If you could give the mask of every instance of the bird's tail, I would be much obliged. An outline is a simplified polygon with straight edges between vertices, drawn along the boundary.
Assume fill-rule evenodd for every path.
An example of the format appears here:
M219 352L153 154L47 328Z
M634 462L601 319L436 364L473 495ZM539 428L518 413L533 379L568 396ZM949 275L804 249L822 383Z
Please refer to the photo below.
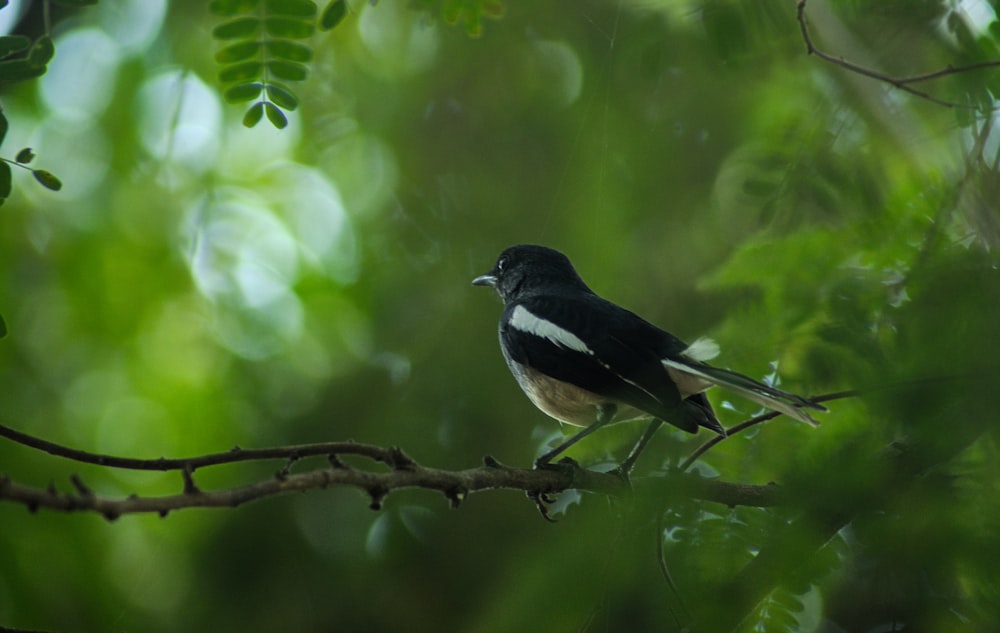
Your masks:
M795 419L817 427L819 422L802 409L811 409L819 411L828 411L825 407L800 396L777 389L739 373L714 367L701 363L688 364L664 359L663 364L676 370L699 377L709 382L734 392L769 409L775 410Z

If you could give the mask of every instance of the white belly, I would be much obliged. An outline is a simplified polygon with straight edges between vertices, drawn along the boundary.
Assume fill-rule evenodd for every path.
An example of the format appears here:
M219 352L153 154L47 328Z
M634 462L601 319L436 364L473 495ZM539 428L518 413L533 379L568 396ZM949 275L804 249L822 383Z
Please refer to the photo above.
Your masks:
M535 406L551 417L565 423L577 426L589 426L597 421L600 408L610 405L618 406L616 421L622 421L649 416L632 407L565 382L555 379L524 365L508 360L508 365L522 389Z

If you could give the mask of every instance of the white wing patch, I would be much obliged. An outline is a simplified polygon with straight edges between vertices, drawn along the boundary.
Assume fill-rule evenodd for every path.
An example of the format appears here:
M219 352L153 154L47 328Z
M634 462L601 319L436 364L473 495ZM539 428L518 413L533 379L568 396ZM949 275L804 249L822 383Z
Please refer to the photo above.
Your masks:
M545 339L559 347L573 350L593 356L593 351L577 336L552 322L537 316L521 305L517 305L513 310L509 323L514 328L522 332L528 333Z
M557 346L586 354L594 359L600 365L623 381L644 392L654 400L660 403L660 398L640 384L620 374L613 368L596 356L584 341L571 332L555 324L532 313L522 305L518 305L513 310L509 323L514 329L546 339ZM558 416L553 416L560 420Z
M719 345L713 339L705 337L699 337L681 353L686 357L696 361L706 361L717 357L720 351Z

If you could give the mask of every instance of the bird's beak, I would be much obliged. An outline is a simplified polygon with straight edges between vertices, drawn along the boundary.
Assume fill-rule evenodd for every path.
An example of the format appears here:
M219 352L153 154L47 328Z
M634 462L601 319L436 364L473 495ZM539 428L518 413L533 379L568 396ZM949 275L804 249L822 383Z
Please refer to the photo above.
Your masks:
M479 276L472 280L472 285L479 286L483 286L496 287L497 277L491 274L485 274L480 276Z

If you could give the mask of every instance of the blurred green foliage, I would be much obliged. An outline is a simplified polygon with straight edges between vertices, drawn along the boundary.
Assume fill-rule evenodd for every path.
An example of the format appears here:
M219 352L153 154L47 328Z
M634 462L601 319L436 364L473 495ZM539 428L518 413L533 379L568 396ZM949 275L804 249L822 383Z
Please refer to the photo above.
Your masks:
M557 525L543 523L531 503L511 492L477 493L454 512L440 495L418 490L392 494L378 513L355 491L336 490L268 500L230 511L186 510L160 518L63 515L0 503L0 626L47 630L671 631L691 617L707 631L993 631L1000 627L1000 479L997 438L1000 295L997 192L1000 137L992 124L997 67L954 73L918 86L939 100L973 107L943 107L806 55L793 4L785 0L674 0L501 3L491 0L380 2L126 0L58 3L45 18L38 2L0 42L18 68L41 67L34 80L4 85L5 137L0 222L0 422L64 445L133 457L186 456L244 447L349 439L401 447L421 463L443 468L473 467L488 453L509 464L527 464L560 430L525 399L504 367L494 335L500 302L468 283L513 242L542 242L568 252L591 287L686 339L709 334L722 344L721 363L807 394L860 389L860 397L833 401L818 430L781 418L720 443L693 468L731 482L781 483L789 501L779 508L728 508L678 497L609 501L593 494L570 498ZM813 0L805 10L817 47L899 78L1000 58L996 2ZM0 441L0 471L23 483L67 489L73 472L101 495L172 494L182 489L178 475L112 471L68 463ZM661 477L705 440L665 429L640 460L637 477ZM584 463L614 462L642 430L623 424L593 436L572 451ZM231 486L273 474L279 464L244 464L200 475L203 488ZM749 402L712 393L723 423L734 425L757 412ZM31 147L45 160L39 186L22 186L12 165L31 162ZM661 578L657 541L682 599Z

